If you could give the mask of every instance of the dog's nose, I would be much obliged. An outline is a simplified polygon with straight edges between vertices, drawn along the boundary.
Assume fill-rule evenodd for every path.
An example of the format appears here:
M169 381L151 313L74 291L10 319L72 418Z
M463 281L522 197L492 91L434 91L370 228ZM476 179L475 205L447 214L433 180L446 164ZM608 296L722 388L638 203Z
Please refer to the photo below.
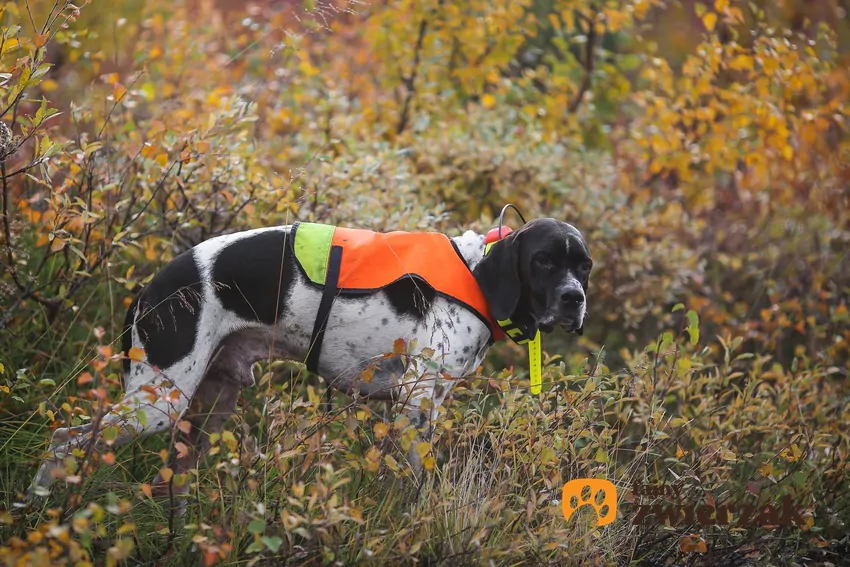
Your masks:
M584 299L584 295L581 290L573 288L562 293L561 298L561 302L567 305L577 305L581 303Z

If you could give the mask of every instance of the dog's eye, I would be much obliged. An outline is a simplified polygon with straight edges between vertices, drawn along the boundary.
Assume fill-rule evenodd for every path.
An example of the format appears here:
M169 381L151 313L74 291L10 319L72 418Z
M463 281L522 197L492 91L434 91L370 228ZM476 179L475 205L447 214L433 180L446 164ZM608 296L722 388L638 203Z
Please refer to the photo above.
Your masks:
M536 256L533 261L535 265L538 269L545 270L550 270L553 266L552 261L548 258L544 256Z
M586 273L591 271L592 267L592 263L588 262L585 262L581 264L579 268L582 272Z

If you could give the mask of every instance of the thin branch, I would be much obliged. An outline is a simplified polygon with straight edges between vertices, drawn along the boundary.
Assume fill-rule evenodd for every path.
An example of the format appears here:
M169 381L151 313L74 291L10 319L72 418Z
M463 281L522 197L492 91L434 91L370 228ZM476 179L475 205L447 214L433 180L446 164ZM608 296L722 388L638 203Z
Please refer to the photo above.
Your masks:
M572 113L576 112L582 102L584 95L591 86L595 60L595 45L597 37L595 24L598 11L594 6L591 18L581 18L586 20L588 25L584 67L585 69L585 75L576 97L570 105L569 110Z
M397 134L401 134L406 128L409 117L410 105L415 94L415 82L418 74L422 48L427 29L428 20L424 17L420 23L417 41L414 51L414 59L412 68L409 76L402 79L406 89L406 94L401 116L397 128Z

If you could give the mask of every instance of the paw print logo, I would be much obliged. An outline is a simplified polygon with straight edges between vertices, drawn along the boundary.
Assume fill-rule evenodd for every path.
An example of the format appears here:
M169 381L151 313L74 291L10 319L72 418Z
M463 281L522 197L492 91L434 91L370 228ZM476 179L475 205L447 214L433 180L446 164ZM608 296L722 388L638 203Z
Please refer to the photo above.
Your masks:
M614 521L616 517L616 488L611 482L601 479L576 479L565 483L562 493L562 510L565 518L568 522L570 518L581 506L589 505L594 508L598 521L597 527L601 527Z

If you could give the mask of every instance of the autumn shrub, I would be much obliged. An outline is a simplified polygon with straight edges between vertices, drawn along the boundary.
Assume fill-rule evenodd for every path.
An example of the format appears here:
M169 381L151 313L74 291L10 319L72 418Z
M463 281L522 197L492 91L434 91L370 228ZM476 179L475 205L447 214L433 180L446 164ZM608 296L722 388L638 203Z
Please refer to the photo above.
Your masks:
M846 13L788 22L771 2L559 1L434 3L409 0L384 5L312 3L234 6L226 2L123 2L114 13L95 5L7 2L0 10L0 206L0 558L7 564L225 563L304 564L623 564L633 563L784 564L804 555L836 564L847 551L848 495L847 377L848 351L848 177ZM594 256L586 334L546 336L544 394L528 393L524 349L512 344L497 345L478 374L460 378L430 441L417 446L430 470L419 487L404 459L414 440L410 426L390 408L337 395L332 412L323 413L323 383L296 363L269 361L256 367L257 385L243 392L237 416L214 441L205 465L188 475L173 475L167 436L75 456L53 496L33 509L18 506L54 427L86 423L120 395L120 323L132 297L168 259L208 237L238 229L308 220L383 230L486 231L506 201L518 205L527 218L546 215L570 221L585 233ZM800 525L635 524L641 506L672 504L633 493L634 485L674 484L681 502L697 505L774 505L788 495L800 513ZM561 513L561 488L568 479L606 477L619 488L618 521L598 530L587 508L568 524ZM156 471L192 492L185 518L150 497ZM672 17L691 34L661 25Z

